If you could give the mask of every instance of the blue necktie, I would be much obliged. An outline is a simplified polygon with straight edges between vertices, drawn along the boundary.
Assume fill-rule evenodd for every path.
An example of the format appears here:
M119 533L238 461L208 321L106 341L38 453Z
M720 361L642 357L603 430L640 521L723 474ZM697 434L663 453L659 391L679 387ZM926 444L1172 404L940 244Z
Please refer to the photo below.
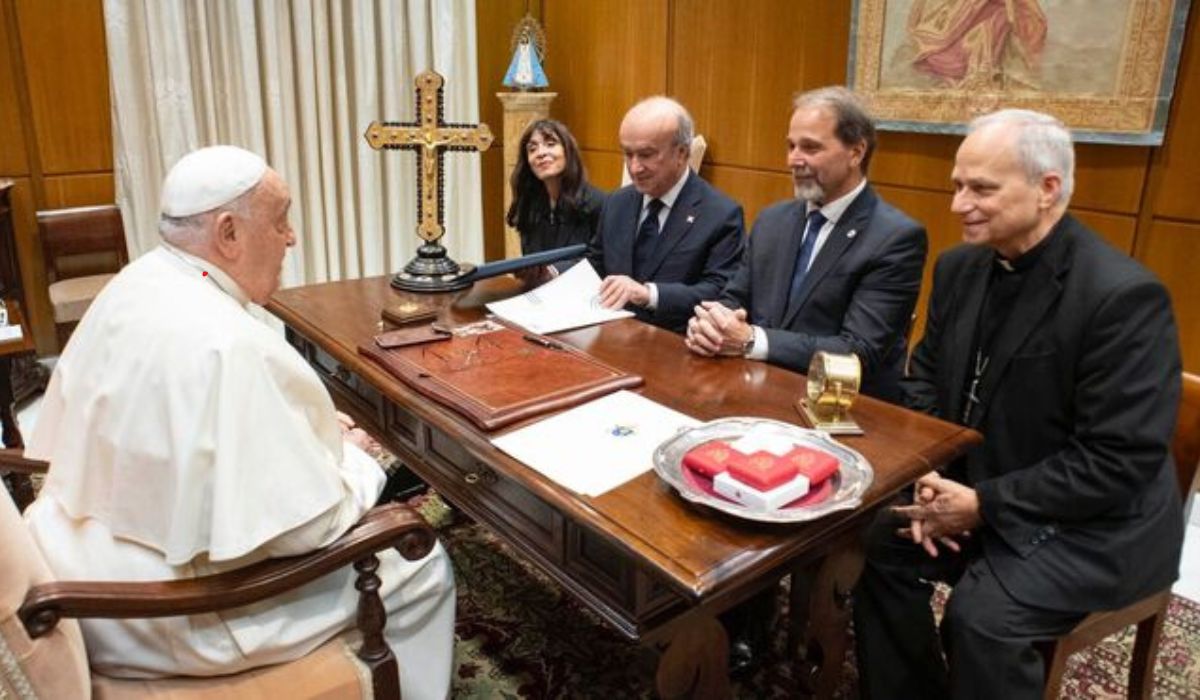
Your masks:
M789 296L789 302L794 302L799 293L813 256L816 241L822 228L827 221L826 217L817 208L808 213L804 237L800 247L791 284Z
M647 205L647 214L638 229L634 250L633 277L639 281L644 281L646 270L655 250L659 233L659 213L665 204L660 199L652 199Z

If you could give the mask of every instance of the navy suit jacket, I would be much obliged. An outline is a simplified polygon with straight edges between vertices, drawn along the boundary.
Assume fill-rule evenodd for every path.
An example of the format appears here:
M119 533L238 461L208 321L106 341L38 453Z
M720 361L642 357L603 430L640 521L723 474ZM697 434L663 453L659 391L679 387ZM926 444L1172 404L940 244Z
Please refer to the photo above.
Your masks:
M636 279L640 283L653 282L657 285L658 299L655 311L629 306L641 320L681 333L700 300L715 298L734 272L743 247L744 225L742 208L692 171L688 177L669 213L643 279ZM631 184L610 194L603 207L598 228L586 256L600 276L623 275L633 277L634 247L642 205L642 196Z
M948 475L976 489L984 522L976 536L998 580L1015 599L1043 608L1082 612L1120 607L1166 587L1177 575L1183 532L1181 505L1170 448L1181 391L1181 367L1177 333L1167 290L1150 272L1067 215L1057 224L1047 248L1028 272L1006 322L997 332L969 424L983 434L985 443L972 449ZM904 388L907 405L961 423L975 332L994 256L990 247L959 246L941 255L936 265L925 335L915 349Z
M768 362L805 373L815 351L857 354L863 366L863 392L898 403L907 349L906 331L919 293L927 248L926 231L920 224L880 199L869 185L850 204L811 263L796 299L789 300L790 288L805 225L806 203L797 199L782 202L765 209L756 220L741 265L719 299L730 308L746 308L750 322L764 329L768 342Z

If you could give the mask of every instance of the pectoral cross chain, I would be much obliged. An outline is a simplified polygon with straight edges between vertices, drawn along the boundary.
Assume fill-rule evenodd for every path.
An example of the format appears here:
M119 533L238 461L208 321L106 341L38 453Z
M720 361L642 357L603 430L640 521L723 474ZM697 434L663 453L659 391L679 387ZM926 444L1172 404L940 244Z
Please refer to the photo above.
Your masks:
M962 423L969 424L970 417L974 407L981 403L978 391L983 375L987 368L990 357L984 356L981 350L977 350L975 361L973 377L966 394L966 403L962 417Z

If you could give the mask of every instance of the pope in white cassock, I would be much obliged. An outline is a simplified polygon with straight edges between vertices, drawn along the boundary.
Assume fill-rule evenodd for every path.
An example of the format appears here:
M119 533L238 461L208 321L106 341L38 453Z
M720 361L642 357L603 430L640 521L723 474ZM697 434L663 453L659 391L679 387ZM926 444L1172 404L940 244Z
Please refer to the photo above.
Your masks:
M281 177L258 156L233 146L198 149L179 161L164 180L160 247L127 266L100 294L78 326L54 370L27 454L51 462L44 489L26 514L29 527L58 578L81 580L153 580L187 578L223 571L266 558L305 553L333 542L375 503L385 483L385 473L359 446L365 435L342 428L330 397L313 370L283 338L246 312L248 302L263 304L278 287L283 256L296 239L288 221L289 191ZM346 569L272 600L224 613L147 620L81 621L92 665L106 674L128 677L225 674L297 658L353 624L357 600L352 571ZM425 559L409 563L392 550L380 554L381 593L389 614L386 635L399 663L405 698L444 698L448 695L453 647L454 583L448 558L439 544Z

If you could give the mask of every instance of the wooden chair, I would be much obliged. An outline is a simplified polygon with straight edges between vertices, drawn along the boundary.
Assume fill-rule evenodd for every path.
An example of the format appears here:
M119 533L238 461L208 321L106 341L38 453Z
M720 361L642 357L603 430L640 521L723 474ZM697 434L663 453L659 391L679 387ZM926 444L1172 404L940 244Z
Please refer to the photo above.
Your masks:
M61 347L103 286L129 261L120 210L114 204L88 207L40 211L37 217L48 284L48 291Z
M6 448L0 450L0 473L3 477L3 483L8 490L18 510L23 512L33 500L35 495L31 477L35 475L44 475L48 467L47 463L37 460L28 459L23 456L24 448Z
M1056 700L1060 695L1066 663L1069 656L1135 624L1137 628L1132 656L1128 687L1128 698L1150 698L1153 688L1153 669L1171 594L1168 588L1119 610L1091 613L1066 635L1041 648L1046 664L1046 683L1043 697L1047 700ZM1194 486L1200 455L1200 375L1185 373L1183 377L1183 391L1172 449L1176 465L1180 493L1185 503Z
M303 556L266 560L238 570L195 579L164 582L77 582L55 581L11 500L0 496L0 617L0 697L74 698L91 696L96 699L165 697L180 698L367 697L400 698L398 663L382 636L387 616L378 593L377 552L394 547L409 560L426 556L436 541L431 529L413 510L395 503L376 508L329 547ZM79 624L73 618L137 618L200 614L239 607L276 596L352 563L358 574L356 586L360 592L357 621L362 643L355 654L343 636L335 637L298 660L232 675L209 678L117 679L90 672Z

